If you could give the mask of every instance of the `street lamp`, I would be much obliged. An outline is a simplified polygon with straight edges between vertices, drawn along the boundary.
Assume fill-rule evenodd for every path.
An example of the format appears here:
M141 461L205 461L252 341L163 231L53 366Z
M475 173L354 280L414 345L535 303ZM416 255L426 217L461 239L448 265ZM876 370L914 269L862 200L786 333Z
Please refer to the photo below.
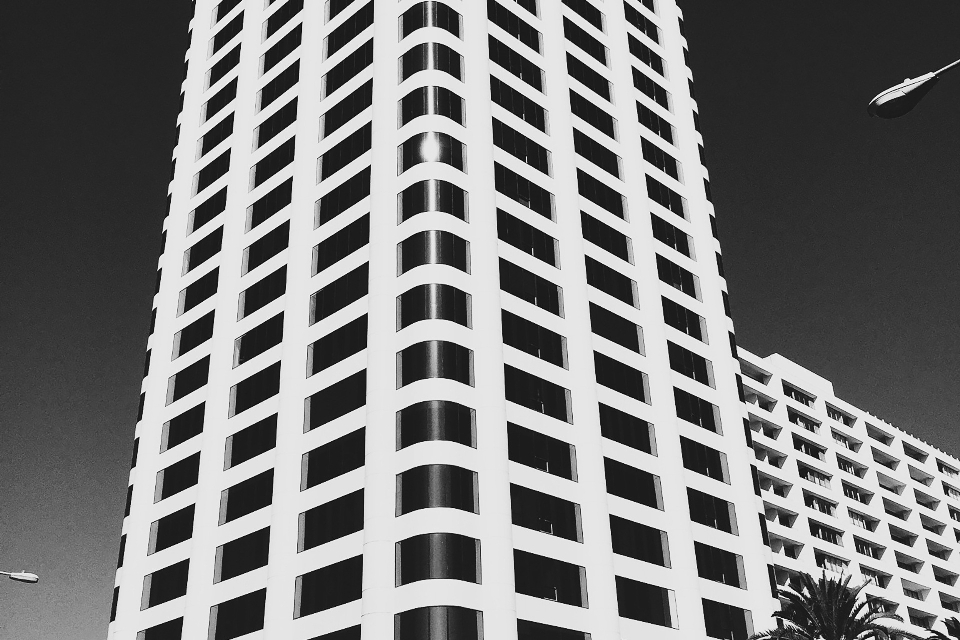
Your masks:
M39 581L39 577L35 574L21 571L19 572L10 572L0 571L0 575L6 575L12 580L27 583L36 583Z
M908 79L882 92L871 100L867 107L868 113L871 117L878 117L888 119L900 117L910 111L933 87L938 81L941 74L959 65L960 59L934 72L930 72L914 79Z

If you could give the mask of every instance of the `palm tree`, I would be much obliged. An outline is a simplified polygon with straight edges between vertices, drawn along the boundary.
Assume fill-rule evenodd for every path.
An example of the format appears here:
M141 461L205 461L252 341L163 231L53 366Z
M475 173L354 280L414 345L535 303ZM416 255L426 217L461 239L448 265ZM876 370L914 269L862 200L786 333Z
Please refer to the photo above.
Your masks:
M926 640L953 640L960 639L960 619L953 617L943 621L947 631L946 635L942 632L933 630Z
M787 602L774 616L782 626L755 634L749 640L892 640L898 636L912 640L923 640L919 636L883 625L880 621L886 619L902 622L902 617L880 608L878 599L870 596L860 600L859 596L866 583L858 587L849 587L851 576L841 578L827 577L825 570L820 580L815 580L810 574L802 573L799 577L799 588L779 589L779 596Z

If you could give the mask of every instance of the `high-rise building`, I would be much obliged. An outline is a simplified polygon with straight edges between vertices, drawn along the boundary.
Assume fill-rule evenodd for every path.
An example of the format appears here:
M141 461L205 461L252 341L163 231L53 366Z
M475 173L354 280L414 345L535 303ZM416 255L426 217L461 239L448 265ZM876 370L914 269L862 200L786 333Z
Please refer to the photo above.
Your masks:
M852 584L870 583L864 592L881 600L884 608L902 617L909 630L918 635L960 613L960 478L960 459L836 397L832 383L778 354L761 358L740 349L746 403L765 517L765 534L772 549L776 583L789 587L799 572L833 575L852 575Z
M775 608L738 386L734 339L680 9L671 0L195 0L172 177L109 633L116 640L268 638L290 640L447 640L701 638L745 639Z

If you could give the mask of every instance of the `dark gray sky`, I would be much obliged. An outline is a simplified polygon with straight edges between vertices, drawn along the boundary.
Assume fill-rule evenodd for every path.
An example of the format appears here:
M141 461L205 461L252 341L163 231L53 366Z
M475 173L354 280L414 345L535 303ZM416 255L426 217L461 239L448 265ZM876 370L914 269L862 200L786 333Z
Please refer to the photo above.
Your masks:
M834 381L840 397L906 427L945 449L960 453L958 298L960 217L960 73L943 81L911 115L895 122L867 119L864 105L881 89L959 58L960 5L952 0L809 0L802 2L686 0L686 27L739 342L761 356L776 350ZM34 0L6 5L0 27L0 293L0 509L0 569L34 569L44 580L34 588L0 580L0 636L30 640L101 640L105 636L175 123L189 6L187 0L70 2Z

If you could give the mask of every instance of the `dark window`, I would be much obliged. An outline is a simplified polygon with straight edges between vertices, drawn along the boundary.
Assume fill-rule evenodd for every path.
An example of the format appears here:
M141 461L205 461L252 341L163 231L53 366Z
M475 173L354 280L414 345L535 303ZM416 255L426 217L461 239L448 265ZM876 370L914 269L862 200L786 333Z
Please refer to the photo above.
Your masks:
M647 506L663 511L659 477L647 472L609 458L604 458L604 464L607 493Z
M182 617L153 626L150 628L140 631L137 635L136 640L181 640L182 634L183 618Z
M352 4L355 0L328 0L329 14L326 21L330 22L338 15Z
M366 263L320 289L311 296L310 307L310 325L328 317L366 295L368 286L368 264Z
M668 342L668 351L671 369L703 384L713 387L713 378L712 363L703 357L669 341Z
M581 228L584 239L627 262L632 262L631 242L629 238L612 227L581 211Z
M363 406L366 401L366 371L362 370L325 388L306 399L305 432L323 425Z
M365 349L367 345L367 315L363 315L326 335L308 346L307 355L307 376L311 376Z
M614 553L669 568L670 564L667 534L663 531L613 515L610 515L610 522L612 545Z
M161 453L182 443L201 433L203 429L204 421L205 405L202 403L173 418L164 424L162 429L160 453Z
M231 113L210 129L202 136L200 144L200 158L212 150L229 137L233 133L234 125L234 114Z
M572 113L579 117L606 135L615 140L617 128L616 120L604 110L574 91L570 89L570 100ZM578 132L575 129L575 143Z
M248 209L248 219L247 230L252 230L291 203L292 199L292 178L287 179L255 202Z
M416 403L398 411L396 415L397 431L397 450L422 442L431 441L449 441L476 448L475 410L455 402L440 400L431 400Z
M541 131L546 132L546 110L536 102L528 98L523 94L495 77L491 75L491 97L494 102Z
M286 288L286 277L287 267L283 266L249 287L240 294L238 320L246 317L284 295Z
M604 404L599 403L599 412L601 431L602 436L629 447L649 454L656 455L653 425L646 421Z
M401 99L398 106L399 110L399 124L402 126L418 117L432 114L444 116L459 124L464 125L464 102L462 98L447 88L436 86L427 86L414 89Z
M428 1L413 6L401 15L401 40L420 28L434 27L444 29L460 39L461 35L461 15L442 2Z
M493 118L493 141L495 145L534 168L549 176L550 174L551 155L549 151L537 143L495 118Z
M676 180L681 180L679 164L676 159L659 147L643 138L641 138L642 153L645 160ZM660 202L659 196L657 197L652 196L656 201ZM681 207L679 215L683 215L683 210ZM667 203L671 203L671 199L667 199ZM661 188L658 193L662 191Z
M721 433L719 413L717 407L711 403L685 391L675 388L674 393L678 417L698 426L717 433Z
M488 0L487 9L489 20L524 44L538 53L541 53L541 36L539 32L511 11L495 0Z
M212 45L210 55L216 54L220 50L242 31L243 23L243 13L241 12L215 35L212 40Z
M573 564L519 550L514 550L515 589L517 593L554 601L565 604L587 608L586 576L584 568Z
M656 43L660 45L660 30L656 25L628 3L624 2L624 10L627 21L647 36Z
M430 42L416 45L402 55L399 61L400 67L400 82L421 71L428 70L437 70L445 72L462 81L463 77L463 59L461 55L449 47L440 43Z
M259 109L264 109L288 90L298 83L300 64L298 60L282 71L272 80L267 83L260 92Z
M252 182L254 187L258 186L276 174L284 168L293 162L295 151L295 138L292 138L280 145L273 151L264 156L260 161L255 164L252 170L253 176Z
M537 0L516 0L517 4L535 16L538 16Z
M236 7L241 4L242 0L223 0L216 6L215 13L215 22L218 22L231 12Z
M204 202L197 206L195 210L190 214L190 220L188 224L188 235L199 229L212 220L225 210L227 198L227 187L224 188L207 198Z
M501 258L499 263L500 267L500 284L503 291L518 297L558 316L563 317L562 294L561 288L553 283L507 261Z
M468 385L473 386L473 354L471 350L451 342L435 340L421 342L410 346L397 353L397 389L415 381L434 378L450 379Z
M218 113L236 98L238 85L238 80L234 78L209 99L205 104L203 110L205 122Z
M641 328L632 322L602 307L591 302L590 307L591 331L596 334L640 354L644 354Z
M175 564L146 575L144 579L141 603L141 610L167 602L186 595L189 566L189 560L184 560Z
M234 367L241 365L277 345L283 340L283 314L280 313L247 332L235 340L234 351Z
M626 618L665 627L675 627L672 611L672 591L661 587L625 578L620 576L616 576L616 586L619 616Z
M289 221L285 221L246 248L244 254L244 263L243 273L248 273L287 248L289 243Z
M311 640L361 640L361 628L359 624L355 626L324 634L315 637Z
M221 250L223 231L223 227L221 226L196 243L185 251L184 256L182 273L185 274L197 267L216 255Z
M192 537L195 511L195 505L191 505L156 520L151 524L147 554L149 555L173 546L187 540Z
M574 128L574 145L576 153L610 174L619 179L620 177L620 167L621 161L618 155L607 149L604 145Z
M449 134L438 132L426 132L413 135L398 147L398 176L412 167L425 162L439 162L450 165L461 171L465 171L465 160L466 148L464 144Z
M674 144L675 137L673 128L670 123L642 104L638 102L637 107L638 119L641 124L670 144Z
M224 469L231 468L273 449L276 444L277 422L277 414L273 414L227 437L225 445L225 458Z
M343 22L325 39L326 58L331 57L348 44L373 23L374 13L374 4L371 0Z
M339 63L323 76L322 80L324 89L323 93L324 97L329 96L351 79L355 77L364 69L372 64L373 58L373 42L372 38L363 45L353 52L349 54Z
M738 536L733 505L724 500L688 487L687 491L690 516L691 520L709 527L733 534Z
M725 640L745 640L752 635L753 631L752 617L749 611L730 605L705 599L702 600L707 637Z
M651 212L651 220L654 238L689 258L693 258L692 243L690 238L687 234L661 218Z
M518 526L538 531L577 542L582 542L580 519L580 505L515 484L510 484L512 523Z
M327 137L372 105L372 78L347 96L334 106L327 110L321 119L322 123L322 136Z
M653 178L646 175L647 192L650 199L680 216L686 218L687 212L686 199L682 196Z
M679 304L663 296L662 300L664 319L668 325L701 341L705 341L705 320L699 315Z
M554 197L551 193L524 177L495 162L495 187L498 192L506 196L548 219L553 219Z
M699 577L739 588L747 588L743 574L742 556L695 541L695 553Z
M684 468L722 482L729 483L725 454L698 442L681 436L681 451Z
M332 220L337 216L370 195L370 167L366 167L330 191L316 202L316 218L315 227L319 227Z
M271 69L278 64L291 53L300 46L302 38L302 25L298 25L280 39L266 51L262 58L262 73L266 73Z
M132 504L133 485L129 485L127 491L125 504L124 517L126 517L130 515Z
M199 452L161 470L157 474L154 502L160 501L196 485L199 477L200 454Z
M365 429L361 428L348 434L312 450L303 455L302 466L302 478L301 490L315 486L363 466L365 458L365 449L364 445Z
M558 267L557 241L551 236L504 211L497 208L498 234L499 239L517 248L554 267Z
M480 583L480 543L476 539L453 533L428 533L414 536L396 543L397 587L422 580L439 579L446 579Z
M273 481L273 468L236 484L229 488L222 491L221 495L219 524L221 525L234 520L268 506L272 503Z
M139 444L140 440L137 436L134 441L132 455L131 464L131 468L135 468L137 463L138 454L139 448Z
M434 319L449 320L470 328L471 295L464 292L450 285L433 283L418 285L401 294L397 299L398 330L423 320Z
M588 256L585 256L585 265L588 284L629 305L637 307L637 286L635 281L604 264Z
M502 332L504 344L518 349L550 363L565 368L567 367L566 354L566 339L562 336L537 324L503 309L502 311Z
M229 169L231 150L229 148L219 156L210 162L196 174L194 181L195 186L194 190L194 194L198 194L221 177L226 174Z
M694 274L657 253L656 257L658 272L658 276L661 281L694 298L699 300L699 289L698 278Z
M270 529L268 527L246 535L220 546L216 548L215 562L214 583L221 582L267 565L269 549Z
M574 447L565 442L515 424L508 422L508 452L510 460L566 479L576 480L574 453Z
M509 365L504 365L505 377L506 399L532 410L565 422L573 423L572 412L570 406L570 394L569 390L524 371L515 368Z
M608 80L571 54L567 53L566 58L568 74L602 98L608 101L611 101L611 87Z
M361 489L308 510L300 514L299 527L299 539L298 552L310 549L362 530L363 526L363 515L364 493Z
M517 619L518 640L590 640L591 636L589 633L581 632L545 624Z
M448 182L441 180L425 180L411 185L398 194L398 223L405 221L411 217L423 212L434 211L444 212L462 220L467 220L467 195L464 190Z
M394 640L482 640L482 612L455 606L432 606L405 611L395 615L395 623Z
M172 359L175 359L190 351L211 338L213 334L214 320L214 312L212 311L197 320L183 328L174 335Z
M563 4L569 7L593 26L600 31L604 31L604 21L603 14L590 3L586 0L563 0Z
M168 405L202 387L207 383L209 372L209 368L210 356L205 356L200 360L188 366L169 378L166 403Z
M296 592L294 618L298 618L329 609L361 598L363 557L360 555L304 574L296 578Z
M372 128L371 123L368 123L348 136L342 141L323 154L320 159L320 176L321 180L327 179L365 153L370 150L372 142L371 136Z
M407 238L398 244L398 276L418 266L429 264L439 264L452 266L462 271L469 273L469 243L463 239L449 232L438 230L430 230L417 233Z
M498 40L493 36L489 34L488 39L490 60L537 90L542 92L544 83L542 70L537 66Z
M671 110L670 103L670 94L655 81L637 69L632 67L633 80L634 86L648 97L667 110Z
M644 44L628 33L628 45L631 53L638 59L658 74L664 77L664 67L663 58L654 52Z
M212 66L208 74L208 81L207 88L211 87L215 84L239 64L240 58L240 45L238 45L216 62Z
M425 508L450 508L479 514L479 504L477 492L477 473L457 466L435 464L412 468L397 475L397 502L396 515L401 515Z
M113 622L115 621L119 598L119 586L116 586L113 591L113 595L110 613L109 622Z
M582 50L602 64L606 66L607 62L607 48L595 38L564 16L563 23L564 35L567 40L573 43Z
M580 195L593 202L621 219L626 219L625 204L623 195L581 170L577 168L578 189Z
M264 624L266 593L266 588L240 596L211 607L210 620L210 640L229 640L264 629Z
M649 393L648 382L646 374L614 359L595 351L594 355L597 383L642 402L648 402Z
M256 147L259 148L275 137L296 121L298 106L298 100L295 96L291 101L282 107L275 113L262 122L256 129Z
M275 33L284 25L286 24L302 10L304 5L304 0L287 0L284 4L277 9L269 18L266 22L265 38L269 38Z

